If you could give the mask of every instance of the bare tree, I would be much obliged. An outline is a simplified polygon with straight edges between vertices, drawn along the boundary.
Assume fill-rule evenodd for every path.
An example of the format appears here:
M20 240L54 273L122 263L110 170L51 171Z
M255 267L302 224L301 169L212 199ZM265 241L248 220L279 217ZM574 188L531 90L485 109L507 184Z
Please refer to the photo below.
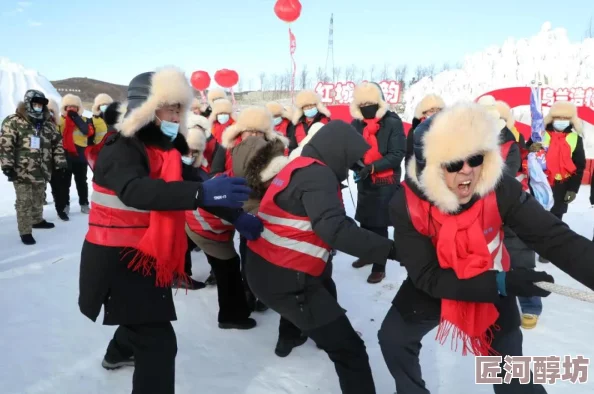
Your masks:
M593 19L591 16L590 18L586 31L585 29L584 39L593 38L594 38L594 30Z
M261 90L262 91L266 90L264 89L266 80L266 73L263 72L259 74L259 77Z
M238 81L237 87L238 87L237 91L239 92L243 92L244 83L243 79L240 78Z
M292 70L287 69L284 74L283 77L284 87L286 88L282 89L287 92L291 91L292 83L292 76L293 78Z
M432 64L426 67L426 76L428 76L432 77L436 75L435 70L435 64Z
M383 80L387 80L389 79L389 75L390 65L387 63L386 62L380 72L380 79Z
M308 85L309 85L308 80L308 72L307 65L305 65L302 69L300 73L300 79L299 84L301 87L301 89L307 89Z
M280 79L278 75L275 72L272 77L272 90L273 90L272 94L272 98L275 99L276 99L278 90L279 90Z
M248 91L253 91L253 78L250 78L248 84Z
M321 66L317 69L316 73L317 81L320 82L326 82L327 77L325 73L325 71Z
M370 68L370 80L372 81L374 80L374 76L376 71L376 65L372 65Z
M424 67L420 65L418 65L415 69L413 79L415 82L423 78L425 76L425 72L426 72ZM410 82L413 83L415 83L414 82Z
M403 64L399 65L397 65L394 69L394 79L399 82L402 83L404 82L406 77L407 71L407 66Z
M334 67L333 70L333 77L332 75L333 82L335 82L339 81L342 74L342 70L341 67Z
M366 79L366 71L363 67L360 71L360 81L358 82L361 82Z
M463 67L463 63L461 62L457 62L455 66L455 69L462 69Z
M451 68L448 62L445 62L442 67L441 70L442 71L446 71L451 69Z
M356 66L352 65L345 68L345 80L348 81L353 81L355 77Z

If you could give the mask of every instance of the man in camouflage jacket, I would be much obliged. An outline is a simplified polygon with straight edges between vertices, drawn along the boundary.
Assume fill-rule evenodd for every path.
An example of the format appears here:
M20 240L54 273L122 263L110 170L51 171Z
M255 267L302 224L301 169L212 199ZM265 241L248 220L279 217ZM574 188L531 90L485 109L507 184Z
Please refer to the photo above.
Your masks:
M50 179L53 171L64 171L67 165L60 134L51 120L48 108L48 101L43 93L35 90L27 90L23 102L19 103L15 114L7 117L2 123L0 139L0 165L3 173L15 187L16 199L15 207L19 232L23 243L29 245L36 244L32 234L32 229L43 229L54 228L53 224L43 220L43 211L44 195L46 184Z

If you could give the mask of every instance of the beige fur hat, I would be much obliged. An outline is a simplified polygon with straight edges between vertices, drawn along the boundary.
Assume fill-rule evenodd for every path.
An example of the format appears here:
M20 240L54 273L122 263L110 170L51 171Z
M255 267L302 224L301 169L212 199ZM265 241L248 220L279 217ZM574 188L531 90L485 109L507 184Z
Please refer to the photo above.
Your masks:
M272 115L274 117L282 117L282 118L290 120L291 118L291 114L286 110L284 106L277 102L270 102L266 104L266 107Z
M98 108L102 105L108 105L112 103L114 101L111 96L108 95L104 93L100 93L95 97L94 102L92 106L92 111L93 115L98 116L101 114L100 108Z
M435 94L429 94L424 96L415 109L414 117L417 119L421 119L423 117L423 113L433 108L438 108L443 109L445 108L445 104L442 98Z
M61 114L66 117L67 110L66 112L66 107L71 106L76 106L78 109L78 115L82 117L84 110L81 98L78 96L71 94L66 94L62 99L60 107L61 109Z
M297 95L295 99L295 108L293 114L293 124L298 124L300 120L303 115L303 107L309 105L315 105L319 112L329 118L332 116L328 108L321 102L321 98L315 91L311 90L301 90Z
M233 107L232 103L228 99L220 98L215 101L211 106L212 110L208 121L213 122L217 119L217 115L225 113L230 114L230 119L236 120L236 116L233 111Z
M577 108L574 103L569 102L557 101L551 107L548 113L544 118L545 127L553 123L553 118L558 117L569 118L574 130L578 133L582 133L583 128L583 124L582 120L578 118L577 112Z
M221 99L226 99L227 97L226 92L221 88L213 88L208 91L207 96L207 100L209 105L212 106L215 101Z
M461 207L458 198L447 186L442 165L465 159L477 154L484 154L484 160L480 177L476 186L475 192L482 197L494 190L502 176L505 164L500 151L499 140L500 130L496 120L483 105L473 103L461 103L446 108L427 121L429 127L423 138L423 152L425 165L418 177L416 172L417 164L415 159L409 161L407 171L411 179L427 197L428 200L444 213L454 213Z
M515 120L513 114L509 105L503 101L497 101L495 104L497 110L499 114L500 118L504 120L508 129L511 131L515 126Z
M252 130L262 132L267 140L271 141L275 139L281 139L287 147L290 141L274 131L272 123L272 116L266 107L253 106L245 109L240 112L236 122L232 125L226 128L221 137L222 146L228 149L235 147L236 139L242 132Z
M360 120L364 119L360 109L360 105L367 102L380 105L376 114L376 118L381 119L386 114L389 109L389 106L383 98L383 94L379 87L376 84L367 82L363 82L355 87L353 95L353 99L350 105L350 113L353 118Z

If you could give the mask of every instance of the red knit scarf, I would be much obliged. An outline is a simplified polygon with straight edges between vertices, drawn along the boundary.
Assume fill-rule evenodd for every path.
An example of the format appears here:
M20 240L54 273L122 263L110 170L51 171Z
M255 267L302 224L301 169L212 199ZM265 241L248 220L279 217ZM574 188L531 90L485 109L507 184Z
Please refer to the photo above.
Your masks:
M74 156L78 156L78 155L74 141L74 137L73 134L77 128L77 127L73 120L67 115L64 119L63 142L63 147L70 155Z
M547 175L550 186L554 184L556 175L561 175L560 181L562 181L576 173L577 168L573 162L571 148L566 139L568 133L558 132L548 132L550 139L550 144L546 155Z
M436 251L440 267L444 269L452 269L460 280L468 279L479 275L493 268L494 262L489 250L481 225L483 213L484 199L480 199L468 210L456 215L443 214L439 210L430 208L429 216L440 225L436 239ZM463 356L469 351L475 355L484 355L495 354L491 347L492 335L491 328L498 318L499 314L494 304L488 303L480 303L441 299L441 317L437 335L438 340L442 343L452 334L452 340L462 339L463 343Z
M226 128L234 124L235 122L231 117L228 122L224 124L220 124L217 120L214 121L211 128L211 132L214 137L219 144L222 144L222 135Z
M363 130L363 137L365 140L371 147L365 154L363 159L364 165L370 165L383 158L383 157L379 151L378 144L376 136L380 128L379 119L365 119L366 126ZM375 184L392 184L395 182L393 169L388 169L378 172L373 171L371 175L372 182Z
M154 269L156 273L156 287L168 287L172 285L175 276L180 280L185 279L186 275L184 270L187 241L185 230L185 211L150 211L150 224L145 234L133 250L135 254L127 267L134 271L141 270L145 276L151 275ZM156 177L167 182L182 181L182 166L181 155L175 148L167 151L147 147L146 149L151 165L151 177ZM160 163L160 168L152 168L159 165Z

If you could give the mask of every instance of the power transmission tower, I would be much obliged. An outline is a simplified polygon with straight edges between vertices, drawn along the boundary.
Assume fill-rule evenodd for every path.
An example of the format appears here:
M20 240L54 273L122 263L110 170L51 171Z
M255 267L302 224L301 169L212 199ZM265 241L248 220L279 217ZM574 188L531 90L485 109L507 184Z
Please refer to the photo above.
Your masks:
M329 74L328 70L329 62L330 60L330 67L331 67L330 71L332 74L332 82L335 82L334 68L334 62L333 39L333 14L331 14L329 29L329 35L328 42L327 55L325 69L325 75L328 76Z

